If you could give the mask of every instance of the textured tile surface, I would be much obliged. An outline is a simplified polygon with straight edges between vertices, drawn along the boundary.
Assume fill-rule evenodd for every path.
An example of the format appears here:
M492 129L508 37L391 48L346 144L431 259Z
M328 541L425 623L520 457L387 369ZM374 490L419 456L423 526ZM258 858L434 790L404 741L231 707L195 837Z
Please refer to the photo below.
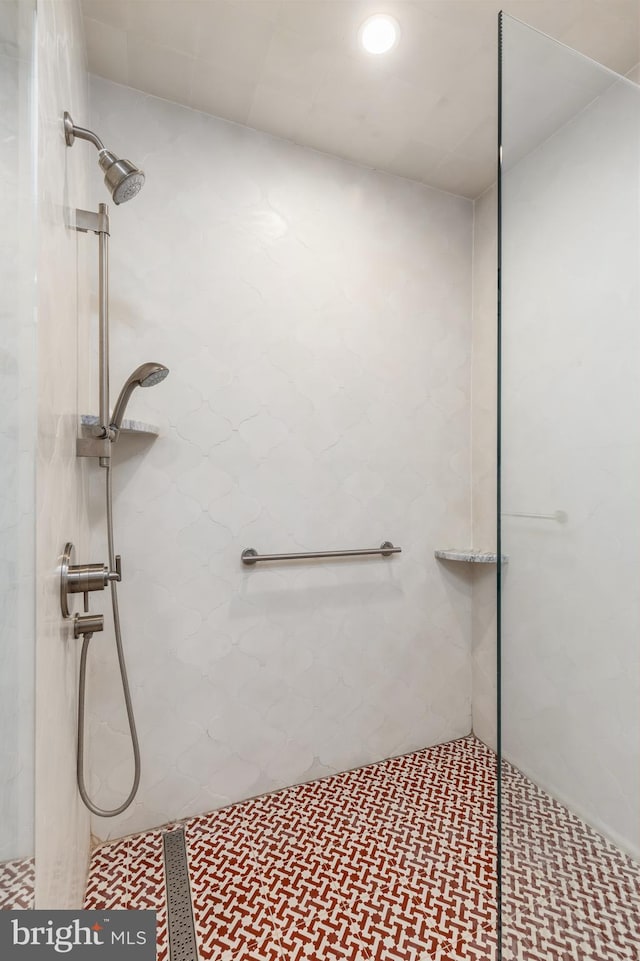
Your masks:
M480 741L470 737L265 796L185 821L190 880L200 958L211 961L497 961L496 910L496 757ZM636 958L640 941L640 867L506 763L504 769L504 961L629 961ZM86 907L153 907L164 902L160 831L100 847L93 856ZM165 913L160 917L159 959L167 956Z
M77 233L68 227L67 208L86 207L88 171L95 177L95 161L83 148L67 149L60 122L65 109L79 120L88 113L81 20L74 0L43 0L37 7L38 218L37 223L37 309L38 369L36 491L36 620L37 624L35 846L37 853L37 908L76 908L81 901L89 852L89 815L76 788L76 700L79 653L71 622L61 619L59 591L55 569L66 540L74 541L78 562L88 556L87 467L74 456L77 423L89 360L89 264L97 263L96 237Z
M472 543L485 550L496 550L496 517L497 384L497 207L496 190L494 186L474 202L472 363ZM472 634L472 698L473 732L495 750L497 745L496 670L496 567L473 567Z
M640 188L640 87L616 82L556 135L545 140L514 166L523 145L520 135L537 131L524 107L519 82L523 62L531 63L527 83L536 90L558 48L548 39L512 21L504 29L504 41L513 52L505 67L505 129L512 130L504 146L505 174L502 193L502 422L503 511L566 515L566 522L503 516L502 549L511 557L502 597L502 744L505 757L608 837L616 838L640 860L640 501L636 479L640 476L640 384L636 362L640 354L640 275L638 271ZM567 85L599 83L603 68L561 51ZM611 323L602 324L615 291Z
M145 833L102 846L93 852L84 903L85 909L123 909L138 910L151 909L157 911L157 960L164 961L168 958L167 913L162 837L162 831Z
M161 426L156 441L121 437L114 452L115 534L125 573L119 594L131 682L145 764L136 803L118 818L94 822L94 833L105 840L467 734L470 729L470 578L435 561L432 549L447 543L469 544L469 417L472 208L469 202L287 143L93 78L91 122L106 142L126 144L127 155L144 164L147 184L135 202L111 210L112 378L114 394L136 363L156 357L172 369L166 382L134 394L126 414ZM121 708L117 662L107 634L92 653L92 745L100 801L105 806L119 804L131 783L126 719ZM377 546L387 537L404 549L397 557L245 567L239 559L244 547L266 552ZM94 557L104 556L102 477L96 472ZM103 200L98 177L90 185Z
M15 909L29 909L34 907L35 885L35 862L33 858L26 858L0 863L0 910Z
M4 186L0 194L0 273L2 342L0 349L0 622L2 665L0 676L0 769L3 775L0 790L0 862L18 863L34 851L34 761L33 750L35 625L34 620L34 521L35 407L37 387L35 326L32 322L35 294L32 224L33 218L32 122L30 78L32 56L29 25L34 13L31 4L13 0L0 5L0 181ZM10 888L0 887L0 901L13 896L12 871L0 869L0 877Z
M625 961L640 956L640 863L623 853L574 814L511 766L504 764L503 772L504 933L504 960L527 958L543 961Z
M495 853L490 826L495 820L495 757L475 739L469 738L268 795L185 822L194 910L201 958L216 961L247 959L349 959L353 961L474 957L461 952L462 938L481 940L485 926L495 926ZM94 853L86 906L133 906L131 889L141 877L149 907L163 897L162 863L152 852L160 849L159 831L101 847Z

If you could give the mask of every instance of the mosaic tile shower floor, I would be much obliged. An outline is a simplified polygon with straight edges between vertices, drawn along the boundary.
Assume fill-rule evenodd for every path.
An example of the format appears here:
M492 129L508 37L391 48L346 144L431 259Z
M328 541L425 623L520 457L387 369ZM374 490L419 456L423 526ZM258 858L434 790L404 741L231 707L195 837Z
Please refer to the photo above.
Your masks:
M33 857L0 863L0 910L29 909L33 908L35 893L35 863Z
M265 796L184 821L196 933L201 961L495 961L497 957L496 916L496 757L473 736ZM503 961L633 961L640 957L640 867L507 764L503 772L505 817L510 833L505 839ZM161 829L100 846L92 856L85 908L155 908L158 912L158 961L169 959Z

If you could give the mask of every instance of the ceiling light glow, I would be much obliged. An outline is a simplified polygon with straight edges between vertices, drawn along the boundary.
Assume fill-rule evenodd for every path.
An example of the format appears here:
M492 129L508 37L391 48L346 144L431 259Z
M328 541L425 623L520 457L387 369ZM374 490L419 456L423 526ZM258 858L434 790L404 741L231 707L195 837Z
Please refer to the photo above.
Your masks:
M370 17L365 21L360 30L360 42L366 51L373 54L381 54L389 51L396 45L400 31L398 22L391 16L381 14Z

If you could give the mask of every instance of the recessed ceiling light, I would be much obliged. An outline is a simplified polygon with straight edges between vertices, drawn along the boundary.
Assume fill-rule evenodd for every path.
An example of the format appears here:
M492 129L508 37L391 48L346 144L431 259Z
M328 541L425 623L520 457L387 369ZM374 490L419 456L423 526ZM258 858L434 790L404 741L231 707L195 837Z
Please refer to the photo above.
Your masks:
M398 22L391 16L380 14L369 17L363 24L360 30L360 42L366 51L373 54L381 54L389 51L395 46L399 38L400 28Z

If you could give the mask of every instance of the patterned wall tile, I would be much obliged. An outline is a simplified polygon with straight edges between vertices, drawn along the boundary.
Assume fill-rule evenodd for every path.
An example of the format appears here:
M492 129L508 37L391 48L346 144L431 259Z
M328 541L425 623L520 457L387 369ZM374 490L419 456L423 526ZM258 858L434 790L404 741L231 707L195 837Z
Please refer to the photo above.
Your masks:
M640 385L634 363L640 351L640 276L637 271L640 144L636 132L638 91L634 84L613 85L508 171L502 190L502 272L505 279L501 304L504 327L501 397L503 486L502 548L510 558L501 611L503 636L508 639L502 648L502 744L505 755L530 777L640 859L640 644L640 606L637 532L640 526L640 499L633 479L640 474L640 435L633 411L640 407ZM514 51L535 49L532 89L554 73L546 56L557 49L552 40L513 22L505 30L505 43ZM509 515L518 512L565 513L566 522L533 520ZM614 289L617 306L610 325L602 324L602 311ZM601 67L586 60L581 63L595 82L608 83ZM563 271L557 270L559 248L563 251ZM580 61L563 50L571 64ZM552 353L541 347L553 340ZM511 109L518 112L516 95Z
M87 503L87 473L74 454L81 398L85 396L85 377L89 354L89 263L97 263L96 237L78 234L68 227L68 211L86 206L89 179L100 183L93 160L81 146L68 150L61 129L62 112L69 109L74 119L89 115L80 6L71 0L45 0L38 4L36 61L37 71L38 224L37 229L37 351L46 363L38 363L36 493L35 595L37 630L36 656L35 813L38 906L54 909L75 908L81 901L90 844L90 818L76 788L76 699L79 653L69 621L61 620L59 592L53 571L66 541L73 540L79 562L87 556L90 524Z
M201 812L206 790L213 808L470 732L470 583L450 582L431 554L436 543L469 541L469 407L472 205L459 198L349 164L94 78L91 121L106 139L126 143L130 155L144 157L147 184L135 203L111 211L112 382L122 382L134 364L156 356L170 365L171 375L161 386L134 394L130 413L161 425L161 437L144 448L122 437L115 462L116 540L126 568L120 598L137 711L143 720L142 750L146 763L135 808L93 828L104 839ZM239 561L243 547L269 551L377 545L386 537L398 542L404 553L393 559L247 569ZM90 704L96 724L93 750L108 770L120 763L124 747L112 707L119 682L111 644L103 644L91 662L103 681ZM106 783L102 803L119 800L118 785ZM104 551L97 522L93 554ZM180 175L187 150L190 176Z

